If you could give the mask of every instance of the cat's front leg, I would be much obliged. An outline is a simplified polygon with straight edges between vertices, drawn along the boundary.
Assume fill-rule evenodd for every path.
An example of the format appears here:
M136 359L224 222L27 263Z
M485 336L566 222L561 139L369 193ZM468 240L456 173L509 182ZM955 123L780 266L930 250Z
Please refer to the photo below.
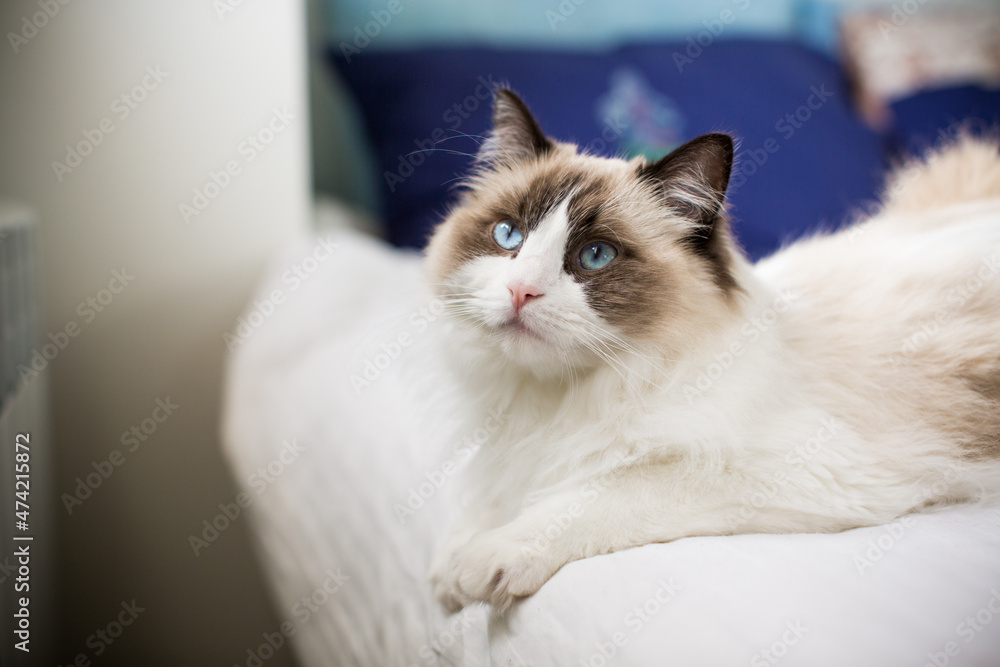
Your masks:
M491 604L499 611L505 610L515 599L533 594L565 563L584 556L549 548L538 541L538 531L543 528L545 515L529 509L517 519L501 527L476 534L456 548L446 549L440 553L432 574L435 596L451 612L477 601Z
M432 560L430 570L430 582L436 599L448 612L456 612L471 602L471 599L463 595L459 589L452 585L449 576L451 565L460 549L466 545L474 536L480 533L470 529L452 530L437 549Z
M670 483L661 470L627 468L587 480L580 480L551 493L523 509L515 519L501 526L478 533L438 562L435 579L435 594L450 610L476 601L489 603L502 612L516 599L533 594L566 563L582 558L655 541L665 541L683 535L671 527L675 515L664 502L651 502L654 496L663 496Z
M655 542L664 542L690 535L716 535L734 532L733 502L699 502L699 494L686 490L669 465L646 464L612 471L596 477L567 484L524 509L512 522L477 534L439 561L435 579L435 594L451 610L477 601L488 603L502 611L518 598L533 594L564 565L574 560Z
M813 470L803 470L776 483L773 471L756 480L743 476L721 476L716 472L680 476L670 463L645 462L567 485L524 509L512 522L476 535L454 551L440 571L440 591L463 605L475 600L489 603L499 610L506 609L515 599L533 594L564 565L578 559L657 542L666 542L686 536L762 532L836 531L887 520L907 510L906 506L877 516L861 505L833 501L842 496L816 494L817 480L829 480L829 470L818 465L823 475L815 478ZM763 487L772 490L768 503L759 506L750 502Z
M484 508L466 508L456 518L444 539L436 549L430 568L430 580L436 599L450 612L454 612L474 601L453 585L451 575L452 565L458 553L477 536L491 532L501 521L495 512Z

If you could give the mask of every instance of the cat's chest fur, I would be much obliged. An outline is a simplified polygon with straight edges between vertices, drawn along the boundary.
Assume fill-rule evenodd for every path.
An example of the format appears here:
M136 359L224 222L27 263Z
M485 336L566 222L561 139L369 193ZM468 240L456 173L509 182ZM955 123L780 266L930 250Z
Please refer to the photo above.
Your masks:
M477 409L468 413L463 429L471 431L495 413L503 415L503 424L478 453L465 477L484 505L504 508L503 513L511 517L539 491L561 487L571 489L625 465L643 464L671 467L680 475L706 477L741 460L754 463L741 472L747 479L780 462L788 453L809 440L826 424L837 423L827 440L856 438L850 428L812 402L799 374L783 366L781 328L774 323L764 331L732 326L719 341L708 342L684 365L651 354L559 379L543 379L510 368L499 359L486 360L470 350L468 358L453 346L447 353L464 360L466 396L475 395Z

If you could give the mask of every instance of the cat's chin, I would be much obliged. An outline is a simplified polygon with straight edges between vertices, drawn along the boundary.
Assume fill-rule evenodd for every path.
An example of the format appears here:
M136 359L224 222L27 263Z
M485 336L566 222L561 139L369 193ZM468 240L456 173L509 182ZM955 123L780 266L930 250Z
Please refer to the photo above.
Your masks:
M499 330L510 339L519 344L526 342L528 343L535 342L546 344L545 336L540 333L520 319L512 319L499 327Z
M464 365L479 372L503 374L512 370L520 371L542 380L558 380L570 376L577 376L599 365L599 358L576 341L561 339L557 335L522 320L511 319L493 324L455 320L451 341L456 346L451 349L459 353Z
M540 379L557 379L592 366L596 361L584 350L578 350L574 344L550 340L546 335L520 323L513 323L503 326L499 331L498 346L506 364L523 370Z

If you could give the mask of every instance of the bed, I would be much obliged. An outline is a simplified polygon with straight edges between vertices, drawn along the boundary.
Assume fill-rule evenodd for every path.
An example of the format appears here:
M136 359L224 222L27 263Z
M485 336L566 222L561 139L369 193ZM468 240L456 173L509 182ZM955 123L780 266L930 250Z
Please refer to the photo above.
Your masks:
M888 525L833 534L759 535L689 538L577 561L562 568L537 594L514 605L505 618L492 617L487 607L473 607L448 617L433 599L426 574L433 550L449 522L454 475L437 453L444 415L402 381L414 359L391 345L401 331L417 332L413 318L430 302L421 285L421 257L351 230L355 216L341 206L321 206L320 236L303 240L278 258L254 301L277 303L270 315L233 348L227 383L225 441L231 466L252 502L248 510L281 618L302 665L535 665L790 665L1000 665L1000 508L964 506L933 514L909 516ZM308 281L289 282L289 266L311 266ZM317 248L335 248L326 261L317 260Z
M689 538L577 561L562 568L537 594L515 604L503 618L478 605L448 616L432 597L427 575L431 556L452 517L455 465L460 443L443 443L447 413L407 380L418 348L401 342L424 334L436 316L422 282L421 246L447 204L448 186L464 168L488 124L488 97L477 93L486 83L506 81L526 98L546 131L607 153L661 153L688 137L711 130L736 131L742 142L730 197L737 234L751 258L764 257L789 238L844 222L876 200L880 171L905 149L920 149L974 117L982 128L1000 122L1000 93L974 85L951 85L887 102L893 124L877 129L857 113L841 62L797 39L715 39L689 63L677 64L673 53L688 54L686 40L638 42L591 51L464 45L345 51L332 39L329 60L351 94L369 139L385 241L355 230L372 226L363 215L335 201L317 206L317 238L305 238L276 257L233 338L226 387L223 443L236 479L243 488L259 551L282 624L269 635L289 640L303 666L531 665L536 666L717 665L1000 666L1000 508L966 505L843 533ZM403 30L404 11L381 31ZM781 122L804 107L810 118ZM345 40L354 23L344 20ZM426 72L443 73L428 83Z

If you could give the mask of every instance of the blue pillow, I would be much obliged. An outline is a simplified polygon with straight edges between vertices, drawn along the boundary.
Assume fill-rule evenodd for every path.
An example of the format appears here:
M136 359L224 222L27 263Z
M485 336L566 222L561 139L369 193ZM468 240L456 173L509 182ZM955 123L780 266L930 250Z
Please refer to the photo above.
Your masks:
M334 45L328 55L359 101L379 168L388 238L400 246L423 247L434 225L445 216L454 185L468 168L483 136L490 130L491 88L505 82L524 98L548 136L579 143L597 153L660 156L687 139L709 131L728 131L741 140L728 197L736 234L753 259L774 251L784 241L817 227L841 224L853 208L875 196L883 166L880 138L854 115L836 63L791 41L689 39L678 42L628 45L606 53L481 48L432 48L390 52L360 51L346 59Z
M1000 128L1000 90L987 90L975 85L964 85L920 92L890 104L893 119L892 138L892 148L905 154L919 155L932 146L954 138L960 130L979 135L995 136Z

